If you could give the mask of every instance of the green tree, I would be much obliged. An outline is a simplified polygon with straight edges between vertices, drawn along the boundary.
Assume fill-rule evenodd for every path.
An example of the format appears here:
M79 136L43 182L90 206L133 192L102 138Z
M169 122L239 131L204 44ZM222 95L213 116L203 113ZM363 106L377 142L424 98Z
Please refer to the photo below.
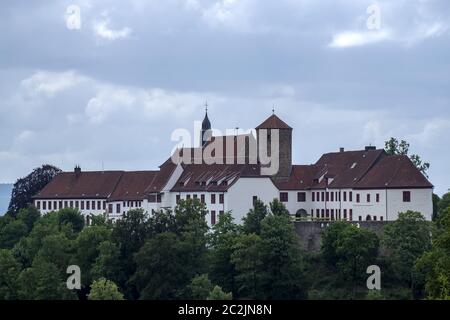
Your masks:
M353 291L350 297L354 295L357 285L363 283L365 284L366 270L369 265L376 264L379 245L379 240L376 234L369 230L357 227L347 222L336 222L331 224L323 233L323 238L321 251L325 260L329 266L333 268L338 272L337 277L345 282Z
M20 269L20 265L14 258L9 250L4 249L0 249L0 300L10 300L18 298L18 287L17 278L19 277Z
M18 279L19 287L19 296L21 299L32 300L59 300L76 299L76 294L67 288L64 278L61 275L61 273L56 264L46 261L40 257L34 260L32 267L26 269L21 272Z
M97 248L99 253L92 267L91 272L92 279L96 280L102 278L110 279L116 283L120 282L123 283L127 280L125 276L121 267L120 251L117 245L111 241L104 241L99 244Z
M268 214L268 209L266 205L261 201L257 199L253 204L253 208L248 212L246 217L243 218L243 228L244 232L248 234L253 233L259 235L261 231L261 222Z
M76 209L69 208L66 208L59 210L57 214L58 218L58 222L60 226L66 226L72 233L76 234L80 232L83 228L84 226L84 218L82 214Z
M213 289L213 286L207 274L203 274L193 278L190 284L187 286L186 291L187 295L189 299L198 300L206 300L210 293Z
M407 285L413 287L413 268L416 261L423 253L431 248L431 227L420 212L408 211L398 215L398 219L385 227L382 242L391 252L390 259L397 279L403 282Z
M235 243L231 257L231 261L235 266L237 273L236 280L237 286L237 290L239 297L244 298L262 299L263 297L262 285L263 277L262 272L264 268L263 262L261 256L261 237L253 233L252 233L250 234L243 234L238 236Z
M109 226L103 225L97 225L84 228L78 235L76 242L76 249L75 264L79 265L83 273L82 281L83 285L87 286L91 283L93 279L91 275L91 270L93 266L100 254L99 245L106 241L111 241L111 230Z
M45 187L55 176L61 172L61 170L53 166L49 165L43 165L42 167L34 169L30 174L23 178L17 180L13 187L11 200L9 205L8 212L12 213L14 216L18 213L20 209L26 208L28 205L32 203L32 197Z
M433 206L432 221L436 221L438 217L439 213L439 203L441 200L441 199L437 194L433 193L432 198Z
M29 233L32 229L36 221L38 221L40 217L40 213L39 212L35 207L31 206L29 206L29 207L21 209L19 211L17 215L17 219L22 221L27 227Z
M140 209L131 210L124 214L122 218L115 223L112 233L112 240L119 247L120 253L120 259L122 263L122 271L120 272L123 276L123 282L119 282L118 284L127 299L136 299L138 294L133 286L125 282L136 272L136 265L134 261L134 256L141 248L149 236L150 230L148 220L149 218L147 213Z
M446 209L450 207L450 192L449 192L445 194L444 194L440 201L439 200L438 206L438 210L439 214L443 213Z
M404 140L398 141L396 138L392 137L387 141L385 143L385 150L388 155L408 155L409 151L410 144ZM427 172L431 165L427 162L423 162L418 154L413 154L408 156L412 162L422 174L428 178Z
M231 292L227 293L224 292L221 287L216 285L211 291L208 296L207 299L208 300L232 300L232 294Z
M364 280L366 276L366 270L368 266L374 264L377 258L379 246L379 240L376 234L372 231L356 227L352 225L351 227L344 229L337 241L336 253L338 257L337 267L343 278L351 281L354 285L359 281Z
M415 267L416 272L424 275L425 289L428 299L441 299L450 300L450 208L443 211L438 221L438 225L439 229L433 241L432 249L429 251L424 253L417 261Z
M28 227L23 221L19 220L11 220L8 224L4 225L2 229L0 229L0 248L6 248L10 249L17 243L18 243L21 238L27 235L28 231Z
M116 284L113 282L104 278L93 281L91 286L91 290L88 296L88 300L124 300L123 294L119 290Z
M183 243L177 235L173 233L161 233L148 240L135 256L136 266L137 264L136 272L132 278L132 281L140 293L140 299L176 299L180 297L183 290L191 280L193 276L189 266L190 262Z
M154 235L165 232L176 232L177 227L176 220L175 216L172 211L168 210L159 210L155 212L149 219L149 231L151 235Z
M286 208L284 204L277 199L274 199L270 204L270 210L273 215L278 216L285 216L290 217L289 211Z
M237 274L234 265L231 260L231 257L234 251L235 240L239 234L239 226L234 223L233 218L230 212L227 212L219 216L219 220L212 228L212 232L209 238L210 256L210 260L209 264L210 268L210 276L213 282L218 284L226 290L236 293L235 279Z
M298 237L288 215L268 215L261 223L261 237L260 253L262 264L265 268L261 271L262 283L262 287L265 299L301 299L306 297L306 290L303 277L303 268Z

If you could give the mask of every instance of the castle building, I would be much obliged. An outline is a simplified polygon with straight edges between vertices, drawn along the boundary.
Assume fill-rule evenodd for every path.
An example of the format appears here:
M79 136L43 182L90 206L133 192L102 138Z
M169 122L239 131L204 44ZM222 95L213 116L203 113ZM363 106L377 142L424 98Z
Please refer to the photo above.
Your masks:
M267 204L276 198L283 202L291 215L303 220L392 221L397 219L399 213L412 210L421 212L427 220L431 220L433 186L405 155L388 155L384 150L370 147L354 151L346 151L341 147L339 151L324 154L314 165L292 165L292 128L274 114L256 127L256 138L251 134L220 137L212 137L211 125L207 112L202 124L200 148L186 148L176 151L185 155L190 154L192 161L188 163L175 163L171 157L160 166L158 171L83 171L77 166L73 172L60 173L38 193L33 197L34 205L43 214L63 208L77 208L86 218L88 224L92 215L104 214L113 221L121 218L124 213L132 209L142 208L149 213L163 209L173 209L181 199L199 199L208 209L207 223L214 226L220 214L230 211L239 224L258 198ZM279 152L279 170L273 175L264 174L264 164L259 160L261 138L267 139L267 154ZM257 159L252 158L249 146L257 146ZM220 150L216 147L211 153L206 152L214 142L219 142ZM210 164L208 154L221 160ZM275 146L272 138L276 133L279 143ZM199 159L195 157L206 153L206 158Z

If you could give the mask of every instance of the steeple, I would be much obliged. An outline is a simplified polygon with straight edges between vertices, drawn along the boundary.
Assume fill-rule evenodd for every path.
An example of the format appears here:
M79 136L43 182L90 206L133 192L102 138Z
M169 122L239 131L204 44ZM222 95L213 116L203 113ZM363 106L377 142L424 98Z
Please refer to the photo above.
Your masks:
M200 139L200 145L203 146L206 144L211 136L211 125L210 121L208 117L208 104L206 100L205 105L205 116L202 122L201 136Z

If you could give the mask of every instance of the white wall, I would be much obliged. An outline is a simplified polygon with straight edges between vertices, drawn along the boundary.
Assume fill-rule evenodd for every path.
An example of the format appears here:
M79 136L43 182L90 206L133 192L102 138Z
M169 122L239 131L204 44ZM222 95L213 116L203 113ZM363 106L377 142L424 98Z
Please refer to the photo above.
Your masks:
M388 197L388 220L392 221L398 219L398 212L405 212L409 210L421 212L427 220L431 221L433 212L432 197L433 189L389 189L387 197ZM411 202L403 202L403 191L411 191Z
M270 178L260 177L262 178L253 178L249 177L247 178L241 178L233 185L228 189L227 206L227 210L231 210L236 223L242 224L242 219L253 206L253 196L257 196L259 200L263 201L267 205L275 199L279 197L279 191L272 182Z

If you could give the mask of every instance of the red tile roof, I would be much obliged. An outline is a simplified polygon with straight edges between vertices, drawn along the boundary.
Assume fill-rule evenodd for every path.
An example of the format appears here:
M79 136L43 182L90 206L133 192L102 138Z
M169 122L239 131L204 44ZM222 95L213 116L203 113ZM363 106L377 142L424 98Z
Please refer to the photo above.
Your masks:
M274 179L273 181L276 187L281 190L304 190L309 189L314 185L313 180L316 170L315 166L305 165L295 165L292 167L291 176L286 179Z
M96 198L108 198L114 191L124 171L92 171L90 172L80 172L78 176L73 172L64 172L57 175L38 193L33 197L37 199L80 198L80 199L87 198L93 199Z
M432 188L433 186L419 170L415 166L407 156L403 155L398 155L394 156L389 156L382 158L355 186L355 188L361 188L365 189L376 188Z
M140 200L144 198L147 187L156 179L159 174L159 171L135 171L133 172L123 172L123 173L114 191L108 200L112 201L129 200Z
M292 130L293 129L282 120L274 114L273 114L262 123L258 126L257 125L256 129L288 129Z
M236 182L239 177L260 177L260 165L238 165L216 164L206 165L208 164L186 165L183 172L183 173L174 186L171 191L176 192L202 192L222 192L226 191Z

